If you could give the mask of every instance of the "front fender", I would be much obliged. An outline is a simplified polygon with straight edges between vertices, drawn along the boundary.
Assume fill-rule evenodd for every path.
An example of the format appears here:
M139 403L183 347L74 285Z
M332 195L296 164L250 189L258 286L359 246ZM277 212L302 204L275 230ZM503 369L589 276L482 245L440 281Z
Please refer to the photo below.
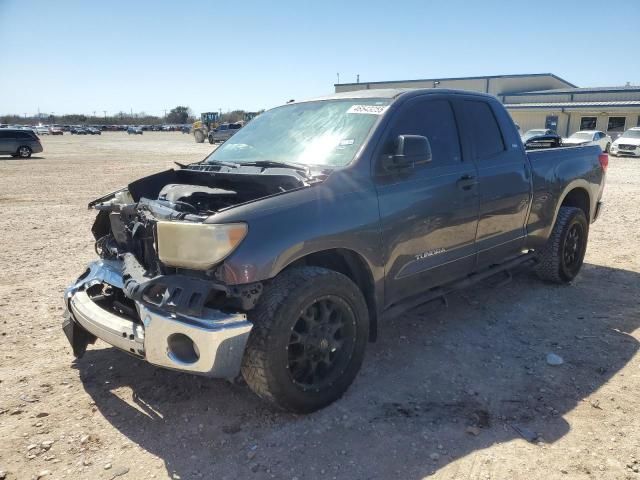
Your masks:
M247 236L238 249L224 261L219 271L226 284L242 284L271 279L292 263L312 253L337 248L351 250L360 255L367 263L375 278L383 275L383 262L381 258L379 216L376 193L373 188L340 193L322 185L267 199L270 205L254 206L254 212L234 213L235 221L247 221L249 228Z

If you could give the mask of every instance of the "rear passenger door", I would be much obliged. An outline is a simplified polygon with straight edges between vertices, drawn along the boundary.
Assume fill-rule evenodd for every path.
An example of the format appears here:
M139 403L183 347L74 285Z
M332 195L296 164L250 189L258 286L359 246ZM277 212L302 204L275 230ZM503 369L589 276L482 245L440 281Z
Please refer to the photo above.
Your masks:
M465 276L473 270L476 255L474 243L477 223L478 197L475 183L476 171L473 162L463 159L456 119L448 97L430 94L407 100L392 117L383 137L381 150L376 167L376 182L381 220L383 249L385 256L385 307L403 299ZM399 135L420 135L428 138L432 152L432 161L397 173L384 172L380 158L394 152L395 141Z
M506 112L498 106L493 106L491 101L478 97L467 97L456 102L456 110L462 121L463 137L467 143L473 159L477 166L479 187L479 216L476 243L478 254L477 268L481 269L520 252L524 245L525 233L525 224L529 208L531 196L530 171L526 157L519 144L507 129L513 128Z

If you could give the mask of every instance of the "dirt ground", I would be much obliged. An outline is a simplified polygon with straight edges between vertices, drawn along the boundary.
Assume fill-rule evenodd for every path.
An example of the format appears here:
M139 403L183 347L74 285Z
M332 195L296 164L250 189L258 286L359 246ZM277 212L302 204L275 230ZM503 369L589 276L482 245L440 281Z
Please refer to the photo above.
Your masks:
M95 256L90 228L95 214L86 209L87 202L138 177L172 166L172 162L195 162L213 149L209 144L195 144L189 135L147 132L142 137L110 132L98 137L44 137L44 153L26 161L0 157L0 472L0 479L200 479L486 479L640 479L640 254L640 160L612 158L608 172L604 216L593 225L585 266L574 285L562 287L541 283L530 272L521 272L505 287L489 282L450 297L448 307L434 303L381 326L379 342L370 344L361 374L342 400L313 415L298 416L272 411L245 387L155 368L98 342L77 362L61 330L63 290ZM555 367L546 363L549 352L562 356L564 363Z

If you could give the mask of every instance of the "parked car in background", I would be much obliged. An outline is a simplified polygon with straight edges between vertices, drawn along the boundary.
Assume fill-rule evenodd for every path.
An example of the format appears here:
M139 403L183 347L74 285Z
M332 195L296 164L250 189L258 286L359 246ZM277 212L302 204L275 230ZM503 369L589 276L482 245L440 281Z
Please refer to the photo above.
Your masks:
M527 140L534 137L555 134L554 130L548 129L532 129L527 131L523 134L520 136L524 144Z
M36 133L30 130L18 129L11 129L5 128L0 130L0 155L10 155L14 157L29 158L34 153L39 153L44 150Z
M640 156L640 127L634 127L624 132L618 139L617 139L612 143L610 151L611 155L634 156Z
M141 135L143 134L143 130L139 127L137 127L131 126L127 128L127 132L128 134Z
M222 124L216 128L209 132L208 137L209 143L212 144L225 141L232 137L235 133L241 129L243 125L240 123L229 123L227 124Z
M563 145L563 139L558 135L554 132L549 130L551 133L539 135L531 136L526 140L522 140L526 150L540 149L547 148L557 148Z
M609 152L611 144L613 143L611 137L601 131L591 130L586 130L582 131L579 131L573 134L569 137L562 140L563 145L567 146L584 145L599 145L604 152Z
M88 134L87 130L83 127L79 126L73 126L72 128L71 126L70 133L73 134L80 135L84 135Z
M50 131L48 127L42 126L36 126L35 128L35 132L39 135L49 135L50 133Z
M90 127L86 129L88 134L93 135L101 135L101 130L97 128L93 127Z
M50 134L53 135L63 135L63 131L62 128L58 127L52 127L50 130Z
M184 134L190 134L191 130L191 125L183 125L181 128L181 132Z

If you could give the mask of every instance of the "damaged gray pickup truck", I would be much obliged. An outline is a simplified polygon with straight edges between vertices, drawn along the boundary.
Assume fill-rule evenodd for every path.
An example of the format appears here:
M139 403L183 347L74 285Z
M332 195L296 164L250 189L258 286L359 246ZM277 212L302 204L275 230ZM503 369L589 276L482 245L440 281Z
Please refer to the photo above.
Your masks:
M211 377L233 379L241 374L254 392L278 407L296 412L312 412L338 399L352 383L362 363L367 341L375 339L380 321L493 275L506 275L515 267L532 265L543 279L558 283L570 283L582 267L590 225L599 215L608 158L597 145L526 152L509 114L493 96L432 88L427 90L366 90L288 104L263 113L202 161L145 177L89 204L99 213L92 228L98 259L65 291L68 313L63 328L78 358L97 338L154 365Z

